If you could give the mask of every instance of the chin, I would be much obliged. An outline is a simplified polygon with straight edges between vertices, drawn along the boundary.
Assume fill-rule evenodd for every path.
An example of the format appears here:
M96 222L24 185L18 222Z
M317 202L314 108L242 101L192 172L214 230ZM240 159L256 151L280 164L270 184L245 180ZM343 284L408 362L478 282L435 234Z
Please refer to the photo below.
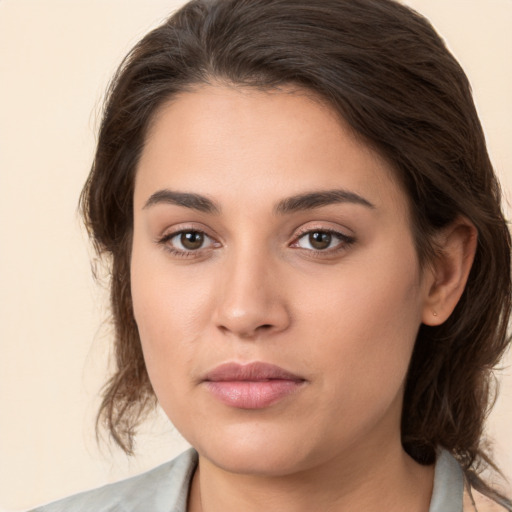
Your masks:
M210 435L198 442L191 443L202 456L216 466L231 473L274 477L287 475L301 471L315 465L315 459L321 459L314 447L303 441L308 438L305 433L299 434L296 425L293 432L284 429L280 430L262 427L254 429L248 429L244 432L235 426L220 430L216 435Z
M227 472L239 474L252 475L264 477L276 477L290 475L306 468L307 464L296 455L293 458L291 453L286 453L286 450L276 450L268 449L264 450L251 448L241 448L228 447L230 448L220 450L212 449L200 454L213 464Z

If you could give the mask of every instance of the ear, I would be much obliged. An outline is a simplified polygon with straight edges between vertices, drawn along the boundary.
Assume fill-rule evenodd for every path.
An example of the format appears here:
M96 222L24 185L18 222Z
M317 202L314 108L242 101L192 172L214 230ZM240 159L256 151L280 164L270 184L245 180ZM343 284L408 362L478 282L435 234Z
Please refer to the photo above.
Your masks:
M469 275L476 251L478 234L476 227L467 219L462 217L457 219L440 233L436 239L438 253L430 267L430 274L426 281L426 296L423 309L422 322L427 325L434 326L444 323L454 310L464 290Z

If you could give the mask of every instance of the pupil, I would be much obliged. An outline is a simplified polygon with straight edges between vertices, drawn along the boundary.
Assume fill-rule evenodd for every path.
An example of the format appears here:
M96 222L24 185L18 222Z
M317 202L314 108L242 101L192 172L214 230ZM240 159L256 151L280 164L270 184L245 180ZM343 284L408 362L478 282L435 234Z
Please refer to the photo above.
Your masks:
M181 234L180 240L182 245L187 249L191 250L198 249L202 246L204 239L203 234L198 232L186 232Z
M330 244L333 236L329 233L323 232L314 232L309 234L309 239L310 243L314 248L319 250L328 248Z

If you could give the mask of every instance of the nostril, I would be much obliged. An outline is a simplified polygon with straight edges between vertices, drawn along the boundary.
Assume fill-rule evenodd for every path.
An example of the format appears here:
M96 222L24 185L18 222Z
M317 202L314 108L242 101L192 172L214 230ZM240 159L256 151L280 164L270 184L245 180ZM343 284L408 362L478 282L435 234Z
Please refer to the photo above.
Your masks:
M260 334L270 331L275 327L271 324L262 324L253 329L244 330L240 329L237 331L237 335L241 338L246 339L251 339L255 338ZM218 326L225 334L231 332L231 329L225 326Z

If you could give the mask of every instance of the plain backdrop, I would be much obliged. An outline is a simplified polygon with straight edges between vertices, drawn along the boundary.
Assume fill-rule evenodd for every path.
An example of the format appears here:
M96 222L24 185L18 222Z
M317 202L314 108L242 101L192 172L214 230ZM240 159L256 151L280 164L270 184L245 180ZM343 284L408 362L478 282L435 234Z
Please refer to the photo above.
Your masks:
M76 214L77 200L91 163L103 92L117 64L139 38L184 2L169 0L0 0L0 503L1 511L20 510L142 471L174 456L187 445L160 414L147 423L140 437L137 457L131 459L105 444L98 448L94 435L94 421L101 386L107 371L110 334L105 287L99 286L91 278L90 263L91 251ZM427 16L441 33L469 75L488 140L490 153L509 199L512 189L512 0L409 0L405 1ZM495 439L496 458L510 479L512 475L512 370L502 371L501 395L489 420L488 436Z

